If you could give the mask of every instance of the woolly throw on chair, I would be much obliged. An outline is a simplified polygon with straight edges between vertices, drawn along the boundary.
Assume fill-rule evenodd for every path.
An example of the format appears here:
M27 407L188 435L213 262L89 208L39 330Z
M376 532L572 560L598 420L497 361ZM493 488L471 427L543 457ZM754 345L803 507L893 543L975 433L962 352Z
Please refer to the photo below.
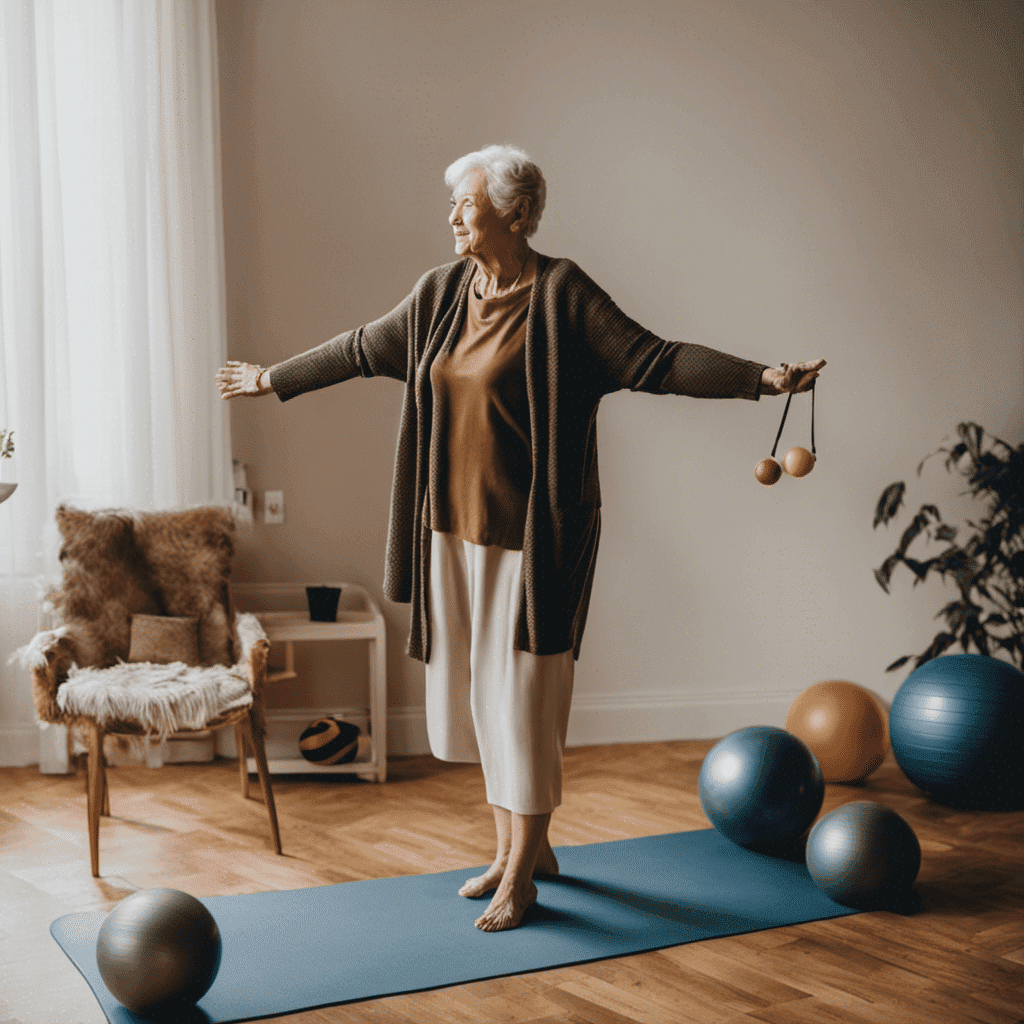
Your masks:
M102 722L132 721L162 739L174 731L200 728L221 713L253 703L247 668L243 661L231 666L190 666L180 663L122 662L104 668L72 666L56 697L58 706L66 715L94 717ZM45 650L66 631L66 626L38 634L31 643L17 652L18 660L28 669L46 666ZM256 616L239 612L235 621L241 649L245 650L262 632Z

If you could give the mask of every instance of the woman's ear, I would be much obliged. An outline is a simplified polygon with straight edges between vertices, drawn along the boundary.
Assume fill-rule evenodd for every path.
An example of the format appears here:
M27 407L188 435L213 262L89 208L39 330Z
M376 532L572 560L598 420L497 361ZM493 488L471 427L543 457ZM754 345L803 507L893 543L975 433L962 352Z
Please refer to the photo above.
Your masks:
M529 200L525 197L520 200L515 209L513 214L513 218L509 226L509 231L524 231L529 213Z

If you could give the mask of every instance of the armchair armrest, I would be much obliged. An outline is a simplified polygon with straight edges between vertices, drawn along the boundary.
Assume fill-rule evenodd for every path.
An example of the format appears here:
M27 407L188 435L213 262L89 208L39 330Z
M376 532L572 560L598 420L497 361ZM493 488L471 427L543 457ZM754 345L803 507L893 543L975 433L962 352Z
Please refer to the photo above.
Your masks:
M41 631L26 645L20 648L8 659L8 663L17 663L31 672L33 687L33 698L39 721L57 723L67 723L67 717L58 705L56 699L58 688L65 680L72 665L89 664L96 652L89 649L88 640L67 624Z

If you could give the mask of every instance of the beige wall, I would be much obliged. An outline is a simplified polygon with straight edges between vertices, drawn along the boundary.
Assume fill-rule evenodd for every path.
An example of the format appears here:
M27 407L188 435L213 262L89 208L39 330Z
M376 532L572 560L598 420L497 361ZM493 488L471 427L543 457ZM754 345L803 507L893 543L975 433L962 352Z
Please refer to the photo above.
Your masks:
M574 735L714 735L753 721L781 721L794 693L822 678L852 678L890 697L904 675L883 672L897 655L920 651L933 634L942 593L900 582L888 598L871 577L897 535L871 531L873 504L887 483L907 478L911 506L933 499L952 515L958 487L935 461L918 482L913 469L963 419L974 419L1014 444L1022 440L1022 119L1020 9L1000 4L813 2L389 2L220 0L217 6L223 121L230 353L265 366L382 315L404 297L424 270L453 259L442 170L455 157L490 142L512 141L526 148L546 172L550 196L535 248L576 260L631 315L663 337L700 342L767 363L825 356L830 362L818 388L818 466L809 477L762 488L751 473L772 445L784 402L719 402L617 393L603 404L599 423L605 525L589 624L577 673ZM252 486L286 491L287 524L257 527L238 560L238 577L251 581L345 579L365 584L380 598L389 624L391 704L407 709L422 704L422 668L404 657L408 610L383 600L380 589L401 386L391 380L354 381L291 401L233 403L234 454L247 464ZM780 449L809 442L809 399L795 398ZM277 703L303 704L302 693L287 693Z

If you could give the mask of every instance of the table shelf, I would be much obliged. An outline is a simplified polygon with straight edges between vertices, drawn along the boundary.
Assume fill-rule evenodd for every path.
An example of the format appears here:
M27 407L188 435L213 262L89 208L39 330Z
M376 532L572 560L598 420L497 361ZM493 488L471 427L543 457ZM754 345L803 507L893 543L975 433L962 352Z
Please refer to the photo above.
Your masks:
M369 674L368 736L370 749L368 758L340 765L326 766L316 765L301 758L267 758L270 774L355 774L364 779L384 782L386 778L386 731L387 723L385 622L379 608L364 588L356 584L330 583L325 585L342 588L342 600L335 622L313 622L309 617L304 583L278 583L274 584L232 584L232 591L239 609L252 612L260 622L270 642L285 644L285 666L268 668L267 685L297 677L294 659L294 644L322 641L363 640L368 642ZM249 773L256 771L254 759L248 758ZM273 708L266 711L269 726L274 716ZM265 607L282 603L294 605L288 608Z

